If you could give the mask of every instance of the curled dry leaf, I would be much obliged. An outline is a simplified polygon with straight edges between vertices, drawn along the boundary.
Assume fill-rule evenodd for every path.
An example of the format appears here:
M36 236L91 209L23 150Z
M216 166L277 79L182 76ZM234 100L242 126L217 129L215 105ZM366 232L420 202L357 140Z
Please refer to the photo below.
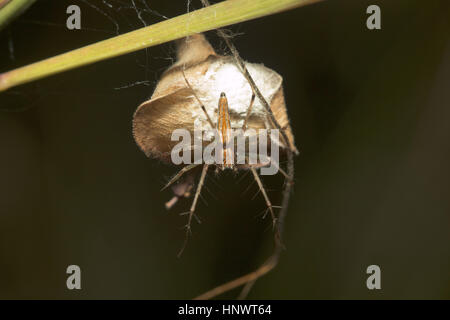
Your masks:
M221 92L225 92L227 96L232 128L241 128L245 119L252 95L252 90L249 84L235 63L232 57L219 55L214 50L202 34L198 34L177 41L177 62L170 67L162 76L150 100L143 102L135 112L133 122L133 132L136 143L148 157L157 158L170 163L170 155L172 148L179 142L171 140L172 132L176 129L187 129L193 133L194 128L210 129L210 125L198 102L195 98L193 90L206 109L213 122L216 123L218 114L217 109L218 102ZM274 71L260 64L245 62L246 66L259 89L268 102L277 121L284 130L293 147L294 140L287 115L285 101L282 86L282 77ZM261 102L256 97L247 125L248 129L275 129ZM188 85L183 76L182 69L192 88ZM281 144L282 149L287 147Z

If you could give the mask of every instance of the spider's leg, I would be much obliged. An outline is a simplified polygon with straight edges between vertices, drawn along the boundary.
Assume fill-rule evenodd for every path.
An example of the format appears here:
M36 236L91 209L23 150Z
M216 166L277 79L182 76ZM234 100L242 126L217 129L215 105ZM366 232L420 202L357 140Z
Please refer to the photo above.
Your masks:
M187 79L186 74L185 76L184 70L181 70L183 76L186 83L193 93L193 94L199 105L200 105L202 110L206 116L207 119L212 129L216 128L216 127L213 123L208 113L207 112L205 107L196 94L194 90Z
M267 207L267 209L270 213L272 218L273 226L274 227L275 227L277 222L277 218L275 216L273 209L273 205L272 205L260 178L255 168L251 166L250 170L251 170L255 180L256 181L263 196L265 200Z
M242 131L243 129L244 133L247 127L247 124L249 117L251 113L255 98L255 94L252 88L252 94L250 104L247 110L247 113L245 118L244 123L242 127Z
M182 247L178 255L179 256L181 255L185 248L188 240L189 234L190 236L192 218L193 218L195 214L195 210L198 200L200 194L205 180L206 175L209 165L205 164L203 168L199 182L196 191L193 202L189 211L188 221L185 227L186 229L186 234L184 242Z
M183 168L172 178L171 179L161 190L161 191L166 189L167 188L175 182L186 172L198 166L198 164L190 164Z
M258 164L260 165L253 166L256 167L254 168L267 166L271 164L276 167L276 168L286 179L288 183L292 183L291 178L281 167L277 161L272 161L274 160L270 157L267 157L268 161L269 162Z

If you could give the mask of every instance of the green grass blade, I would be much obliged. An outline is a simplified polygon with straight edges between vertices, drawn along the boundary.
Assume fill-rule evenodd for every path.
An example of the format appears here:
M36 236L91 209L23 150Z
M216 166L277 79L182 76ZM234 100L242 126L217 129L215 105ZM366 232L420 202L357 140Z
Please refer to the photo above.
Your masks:
M32 5L36 0L0 0L0 31L10 22L16 17L25 11L28 7Z
M0 91L58 73L106 59L143 49L194 34L261 17L316 2L321 0L228 0L156 24L121 35L44 60L7 72L0 74Z

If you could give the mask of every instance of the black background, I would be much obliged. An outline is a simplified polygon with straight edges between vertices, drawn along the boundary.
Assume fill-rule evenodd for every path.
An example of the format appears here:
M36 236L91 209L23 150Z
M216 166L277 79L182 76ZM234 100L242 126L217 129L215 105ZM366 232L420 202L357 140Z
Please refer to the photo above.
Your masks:
M296 183L288 214L284 240L287 248L277 269L257 282L249 297L255 299L367 299L450 298L450 195L450 123L450 41L450 10L448 1L382 1L332 0L230 27L238 35L233 41L246 61L262 63L283 75L287 106L300 154L296 159ZM0 298L119 299L189 299L216 285L251 271L268 257L271 247L270 222L256 217L265 207L255 185L243 194L252 181L248 175L238 184L234 175L210 176L198 212L203 224L193 226L193 236L181 259L175 258L184 236L185 217L177 215L191 206L188 199L167 213L163 205L172 195L159 191L175 170L145 157L132 140L131 121L135 108L150 96L161 72L170 65L174 52L172 43L148 49L148 69L145 51L108 60L18 87L0 95ZM84 1L38 0L28 11L0 33L0 73L33 62L114 36L115 24ZM143 26L132 9L110 10L100 1L88 0L118 23L120 34ZM170 18L187 12L187 1L147 1L152 9ZM65 270L70 263L82 267L82 291L67 291ZM366 288L366 268L373 263L382 267L382 290L372 292ZM69 31L65 27L67 5L80 5L83 31ZM382 9L382 30L369 31L366 27L366 7L377 3ZM280 204L283 179L279 176L264 179L274 204ZM225 46L212 31L206 35L221 54ZM156 14L143 15L148 25L164 20ZM115 90L140 80L149 84ZM199 1L192 1L190 11L200 7ZM232 292L222 297L234 298L238 292Z

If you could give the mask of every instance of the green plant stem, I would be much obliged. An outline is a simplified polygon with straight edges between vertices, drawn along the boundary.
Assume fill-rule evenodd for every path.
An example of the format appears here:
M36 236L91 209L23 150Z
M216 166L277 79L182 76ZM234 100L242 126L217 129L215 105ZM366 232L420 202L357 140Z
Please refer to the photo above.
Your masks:
M0 0L0 9L5 6L5 5L11 1L12 0Z
M0 0L0 31L10 22L16 17L25 11L28 7L32 5L36 0Z
M221 2L209 7L204 8L140 29L53 57L7 72L0 74L0 91L64 71L153 46L198 33L257 18L305 5L317 2L322 0L230 0Z

